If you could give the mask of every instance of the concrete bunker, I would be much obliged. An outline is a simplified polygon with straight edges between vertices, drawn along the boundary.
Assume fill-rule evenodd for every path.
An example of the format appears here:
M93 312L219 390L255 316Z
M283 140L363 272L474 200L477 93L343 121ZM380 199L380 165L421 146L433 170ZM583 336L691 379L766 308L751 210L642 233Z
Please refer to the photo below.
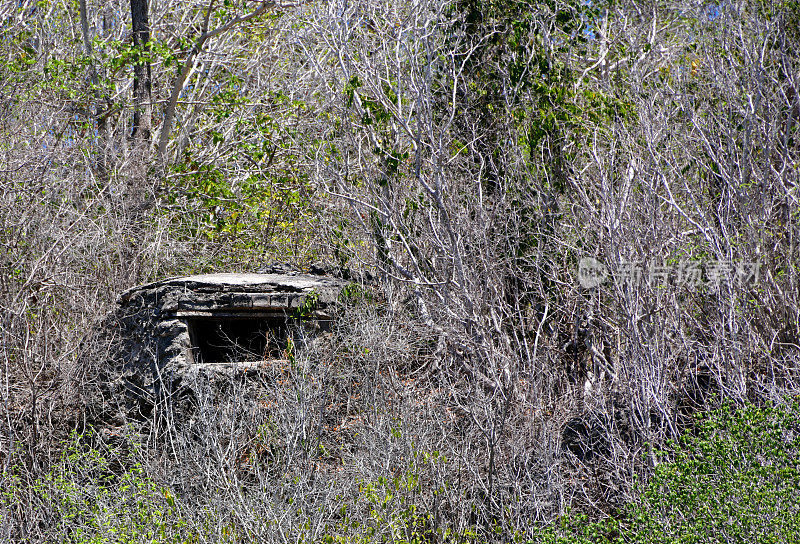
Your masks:
M227 273L198 275L174 278L132 288L120 295L114 319L112 347L112 389L123 388L125 398L150 405L182 388L190 387L194 378L204 373L228 373L243 369L252 370L260 364L283 357L291 334L312 334L329 329L333 318L332 311L345 282L331 277L290 272L282 274Z

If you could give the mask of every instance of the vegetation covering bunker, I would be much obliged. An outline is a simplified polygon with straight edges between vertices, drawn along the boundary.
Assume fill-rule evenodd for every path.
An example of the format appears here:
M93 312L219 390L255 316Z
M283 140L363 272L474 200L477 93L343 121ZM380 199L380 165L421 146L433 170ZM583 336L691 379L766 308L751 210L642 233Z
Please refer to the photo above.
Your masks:
M290 272L286 274L224 273L189 276L169 279L132 288L120 295L112 329L114 333L112 356L115 370L111 384L124 388L127 398L156 399L185 385L188 378L207 371L228 372L254 368L265 361L283 357L292 330L302 322L304 332L330 328L332 307L345 283L338 279Z

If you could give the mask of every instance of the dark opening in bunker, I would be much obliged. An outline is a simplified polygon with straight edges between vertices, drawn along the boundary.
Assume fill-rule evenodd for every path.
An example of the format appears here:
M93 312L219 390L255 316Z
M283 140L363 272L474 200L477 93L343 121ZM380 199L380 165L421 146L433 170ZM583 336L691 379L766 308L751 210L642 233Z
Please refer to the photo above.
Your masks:
M282 358L287 345L288 326L285 316L253 316L244 314L237 315L202 317L192 317L187 320L192 347L193 356L196 363L214 364Z

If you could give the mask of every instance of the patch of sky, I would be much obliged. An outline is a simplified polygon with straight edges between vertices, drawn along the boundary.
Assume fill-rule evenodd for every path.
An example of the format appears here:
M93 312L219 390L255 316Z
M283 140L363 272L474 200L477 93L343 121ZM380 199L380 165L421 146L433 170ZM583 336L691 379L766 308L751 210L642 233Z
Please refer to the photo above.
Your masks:
M588 0L584 0L583 4L587 9L581 11L580 15L582 24L580 31L584 39L588 41L592 41L598 39L598 27L602 24L603 20L608 14L607 9L602 9L602 6L607 3L602 1Z

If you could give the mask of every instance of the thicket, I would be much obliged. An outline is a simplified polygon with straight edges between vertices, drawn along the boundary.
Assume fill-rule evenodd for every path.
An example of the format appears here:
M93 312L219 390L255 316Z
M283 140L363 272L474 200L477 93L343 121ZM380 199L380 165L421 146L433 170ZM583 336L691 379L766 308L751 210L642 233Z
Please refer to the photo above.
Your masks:
M800 347L798 170L800 166L800 8L796 2L476 1L218 1L105 3L21 0L0 5L0 482L4 492L0 538L10 541L430 541L622 540L631 541L791 541L796 530L796 429L783 402L797 397ZM116 294L140 282L205 271L254 271L277 260L302 268L316 262L352 281L331 336L305 345L299 335L292 355L251 381L209 382L193 400L189 416L166 428L146 420L127 421L105 394L106 348L93 332L113 308Z
M110 445L89 435L70 437L50 470L32 482L22 482L16 473L10 474L2 498L3 523L31 517L23 508L41 515L38 538L63 542L232 542L264 539L273 527L285 539L326 543L391 542L406 544L430 542L485 542L600 543L739 542L744 543L795 542L800 536L800 430L796 427L800 410L795 403L761 407L749 405L736 409L728 405L699 417L695 431L665 445L658 453L659 461L649 481L640 484L637 497L609 518L593 522L584 514L565 513L551 525L519 528L498 519L489 529L474 524L455 528L443 521L435 501L453 493L447 465L452 462L439 452L412 451L407 464L392 476L380 476L374 481L358 481L352 496L323 500L308 514L300 504L292 525L281 530L282 520L257 509L246 519L227 519L214 504L196 503L154 480L143 468L136 443ZM261 507L265 489L245 485L239 492ZM401 431L393 428L392 435L399 439Z

